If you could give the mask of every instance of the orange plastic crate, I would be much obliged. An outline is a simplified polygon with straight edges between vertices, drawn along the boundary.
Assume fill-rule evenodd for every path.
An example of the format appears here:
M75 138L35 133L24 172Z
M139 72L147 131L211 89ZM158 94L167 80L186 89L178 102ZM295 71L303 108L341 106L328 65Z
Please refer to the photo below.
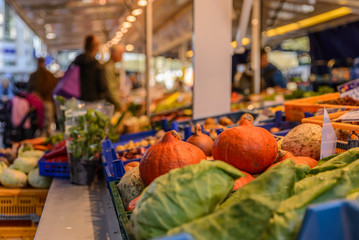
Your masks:
M353 109L358 109L359 107L359 106L334 105L328 104L320 104L317 102L326 101L337 99L340 97L340 93L329 93L331 94L326 94L319 96L311 97L288 101L284 103L286 120L289 121L295 121L299 122L304 118L304 114L305 112L309 112L314 113L320 109L325 108L323 107L330 108L343 108L348 110Z
M37 228L35 227L0 227L0 240L25 240L33 240L35 236Z
M12 215L10 216L18 215L23 215L35 213L40 217L47 197L48 189L33 189L29 188L21 189L11 189L0 187L0 215Z

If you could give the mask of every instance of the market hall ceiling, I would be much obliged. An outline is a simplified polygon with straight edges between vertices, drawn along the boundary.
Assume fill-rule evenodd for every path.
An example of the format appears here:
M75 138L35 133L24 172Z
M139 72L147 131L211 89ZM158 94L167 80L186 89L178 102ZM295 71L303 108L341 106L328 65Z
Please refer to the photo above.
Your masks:
M104 43L112 38L121 25L132 10L137 9L137 0L6 0L46 44L51 49L59 50L66 49L81 49L84 37L90 33L97 35ZM305 36L308 31L316 31L358 20L359 6L359 0L262 0L263 4L262 13L262 30L266 31L324 13L344 6L351 8L351 13L324 23L271 37L271 42L277 42L289 37ZM153 4L154 50L155 55L167 52L177 48L182 44L191 41L193 24L192 12L193 0L155 0ZM122 43L131 43L135 45L137 51L143 51L144 45L144 13L142 13L133 24L122 38ZM233 40L235 36L242 7L244 0L233 0Z
M82 49L84 37L88 34L92 33L99 37L104 43L113 37L116 32L126 20L127 15L131 15L131 11L138 8L136 0L6 0L7 3L14 8L17 12L33 30L47 45L51 49L59 50L66 49ZM188 36L188 32L192 32L192 16L190 16L190 23L188 23L188 16L192 11L192 0L154 0L153 5L154 18L153 16L154 44L160 46L164 45L154 40L160 36L166 40L175 38L174 34ZM144 12L143 12L123 36L123 42L136 44L140 47L144 47ZM177 29L172 30L167 26L170 24L175 24ZM167 34L160 31L166 28L167 28ZM184 18L187 22L180 21Z

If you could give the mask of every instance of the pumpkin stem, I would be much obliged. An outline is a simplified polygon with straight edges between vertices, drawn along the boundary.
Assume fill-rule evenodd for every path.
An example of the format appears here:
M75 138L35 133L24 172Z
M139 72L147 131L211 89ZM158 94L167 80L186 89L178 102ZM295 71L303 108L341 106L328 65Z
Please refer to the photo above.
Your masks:
M253 116L247 113L245 115L241 117L241 122L240 120L239 126L246 126L250 127L252 126L253 128L253 122L252 124Z
M195 131L194 135L197 136L201 134L202 134L202 129L200 124L198 122L195 126Z
M181 135L174 130L171 131L171 132L173 136L177 138L179 140L181 140Z

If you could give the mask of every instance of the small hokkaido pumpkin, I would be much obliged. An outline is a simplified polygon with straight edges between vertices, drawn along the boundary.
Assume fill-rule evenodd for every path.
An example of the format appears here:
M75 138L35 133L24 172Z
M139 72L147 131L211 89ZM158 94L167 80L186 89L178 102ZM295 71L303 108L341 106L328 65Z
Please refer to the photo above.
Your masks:
M287 158L293 159L295 165L302 164L307 165L311 168L315 167L318 163L319 162L314 159L309 157L295 157L291 154L294 157L288 156L285 158L281 160L289 159ZM277 162L266 169L266 171L277 164L279 164L279 162Z
M288 151L283 150L279 150L278 153L278 162L280 162L286 159L296 157L293 154Z
M135 207L138 200L139 200L140 196L137 197L131 201L126 209L126 211L133 211Z
M213 142L212 138L202 132L200 124L196 124L195 127L195 133L186 140L186 142L190 143L196 146L202 150L205 154L207 156L212 156Z
M179 134L175 131L169 131L163 136L161 140L153 145L147 149L144 155L141 160L139 168L141 177L146 186L150 184L154 179L168 172L173 169L183 167L187 165L199 163L203 159L207 159L203 151L197 147L189 143L180 140Z
M245 185L251 181L255 179L253 176L246 172L242 171L241 172L245 174L245 177L242 177L236 180L234 184L233 191L237 190Z
M263 128L253 126L252 122L248 120L250 116L242 119L238 127L233 127L222 132L216 139L213 146L213 158L224 161L243 171L253 174L260 173L273 163L277 155L278 147L275 138L270 133L270 132Z

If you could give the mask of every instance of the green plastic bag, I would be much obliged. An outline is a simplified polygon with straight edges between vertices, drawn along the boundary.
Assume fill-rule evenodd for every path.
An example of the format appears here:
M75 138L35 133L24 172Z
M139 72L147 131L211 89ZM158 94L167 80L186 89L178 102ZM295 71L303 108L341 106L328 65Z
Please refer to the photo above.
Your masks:
M255 240L259 239L266 229L269 223L269 220L281 201L289 197L292 190L295 178L294 160L288 159L273 167L255 179L238 190L223 203L218 210L211 214L171 230L166 235L172 235L183 232L189 233L197 240L224 239L228 240L235 239Z
M345 152L334 157L318 166L315 167L311 169L310 174L315 174L326 171L341 168L346 166L355 160L359 159L359 148L353 148Z
M274 214L270 221L270 223L265 234L260 240L273 240L296 239L301 227L302 222L306 209L309 204L321 203L327 201L336 199L345 198L352 187L348 176L344 171L338 177L314 186L313 187L293 196L282 202Z
M136 205L131 217L131 223L136 239L148 239L165 235L168 230L206 215L212 213L217 207L227 196L232 190L235 180L245 175L238 170L225 162L219 161L210 161L202 160L199 164L189 165L179 169L175 169L166 174L159 177L145 189Z

